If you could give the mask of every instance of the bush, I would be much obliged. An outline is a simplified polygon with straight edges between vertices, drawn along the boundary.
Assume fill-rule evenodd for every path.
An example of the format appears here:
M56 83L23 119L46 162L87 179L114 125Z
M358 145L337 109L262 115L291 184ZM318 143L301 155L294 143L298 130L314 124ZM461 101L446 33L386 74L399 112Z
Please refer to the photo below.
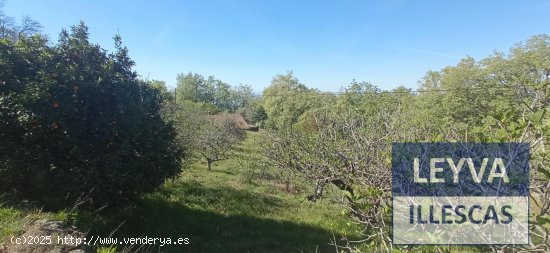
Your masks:
M161 99L157 90L138 80L136 73L131 70L133 63L128 56L126 48L121 46L120 36L115 37L116 52L109 54L98 45L89 44L87 26L81 24L72 28L71 34L63 30L57 45L49 46L47 42L38 36L13 42L6 40L0 40L0 190L14 193L18 196L38 201L49 207L59 208L74 204L78 200L87 200L88 206L99 206L108 203L127 203L140 194L151 191L180 172L181 149L174 142L175 133L171 126L163 121L160 113Z

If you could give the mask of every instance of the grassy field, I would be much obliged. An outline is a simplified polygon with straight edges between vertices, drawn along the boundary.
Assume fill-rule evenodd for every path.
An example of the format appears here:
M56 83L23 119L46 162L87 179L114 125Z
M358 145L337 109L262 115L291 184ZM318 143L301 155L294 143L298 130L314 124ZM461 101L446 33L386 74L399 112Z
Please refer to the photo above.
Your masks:
M116 211L105 210L98 213L61 211L56 213L42 212L29 204L9 205L6 198L0 198L0 245L10 235L22 233L25 227L37 219L64 220L71 224L75 224L89 235L107 236L116 229L115 237L159 237L175 239L180 238L189 238L189 244L177 246L171 245L141 248L145 252L335 252L334 246L328 244L335 239L341 243L340 238L359 239L359 227L351 223L335 200L340 195L335 189L329 190L323 199L314 203L307 201L306 196L310 191L294 187L288 192L274 170L263 171L259 168L254 168L254 174L237 158L254 153L257 149L259 138L258 133L249 132L231 159L214 163L212 171L208 171L204 162L196 161L177 178L164 184L162 188L141 198L132 209ZM480 252L484 250L476 247L450 247L451 252ZM434 247L427 246L416 249L424 252L434 252ZM371 251L365 248L365 252Z
M298 194L295 186L290 194L285 189L285 185L275 178L276 171L263 171L264 177L252 177L249 168L242 167L242 160L235 158L214 163L212 171L207 171L206 166L202 161L196 161L177 178L168 182L159 190L143 197L132 209L116 212L104 210L98 213L62 211L55 213L41 211L31 204L14 204L5 197L0 200L0 246L11 235L22 234L27 226L38 219L57 220L64 220L71 224L75 224L89 235L107 236L121 224L120 228L116 230L115 237L168 237L175 241L178 237L189 238L190 244L182 246L147 247L141 250L151 252L224 252L334 252L334 246L328 245L335 237L337 241L342 238L357 239L357 227L349 222L339 205L334 200L339 194L334 191L328 191L327 198L313 203L306 200L307 191ZM249 132L232 157L242 157L257 149L258 133ZM256 173L260 173L261 169L255 168Z
M158 237L175 239L179 238L189 238L189 245L170 245L139 248L139 252L335 252L334 246L329 244L335 239L340 243L342 238L359 239L359 227L351 222L335 199L341 196L337 189L328 189L324 198L314 203L307 201L305 196L312 192L302 185L293 186L290 193L278 176L278 172L272 169L252 168L240 158L257 152L260 139L258 133L248 132L247 137L239 146L230 159L214 163L212 171L208 171L204 161L195 161L176 179L168 181L158 190L142 197L135 206L127 210L104 210L98 213L61 211L54 213L40 211L31 204L19 203L13 206L5 197L0 199L0 245L10 235L21 234L26 226L39 219L56 220L63 220L76 225L90 236L107 236L116 230L114 237ZM450 252L481 252L484 250L476 247L449 247ZM417 249L421 252L434 252L434 247L425 246ZM136 248L126 248L127 252L135 252ZM363 251L370 252L369 248L365 245ZM104 247L102 252L116 252L109 251ZM125 248L119 247L119 252Z
M170 248L166 246L161 249L166 252L180 252L182 248L194 252L310 252L334 250L329 244L334 234L336 238L355 236L354 226L349 224L345 216L341 214L342 208L328 199L314 203L307 201L304 195L287 193L278 181L263 179L248 181L248 171L240 166L238 158L215 162L212 171L207 171L206 165L198 161L185 171L180 178L169 182L158 191L143 198L131 216L120 230L120 234L127 236L145 235L159 237L189 237L190 245ZM257 133L248 132L246 139L233 157L250 153L258 143Z
M239 252L334 252L334 246L328 244L334 239L339 240L343 237L357 240L358 228L348 220L342 212L343 208L334 202L339 193L330 191L326 199L313 203L306 200L306 193L286 192L285 185L273 177L251 177L250 170L242 166L242 160L234 158L214 163L212 171L208 171L204 162L196 161L177 178L168 182L159 190L143 197L130 212L123 212L114 216L104 216L87 213L80 213L71 219L84 231L89 231L90 235L107 235L119 225L123 224L115 233L116 237L146 236L150 237L189 238L190 244L182 246L164 246L159 249L164 252ZM248 132L245 140L231 157L241 157L257 149L258 133ZM158 252L159 248L149 248L148 251ZM264 171L267 175L277 173L274 171Z

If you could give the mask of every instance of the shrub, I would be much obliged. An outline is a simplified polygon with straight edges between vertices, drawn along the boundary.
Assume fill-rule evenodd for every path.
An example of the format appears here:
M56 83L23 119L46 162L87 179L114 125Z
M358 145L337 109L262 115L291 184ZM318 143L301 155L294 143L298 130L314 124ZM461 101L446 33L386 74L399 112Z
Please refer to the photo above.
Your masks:
M137 79L137 74L131 70L133 62L128 56L127 49L121 45L120 36L115 37L115 53L108 54L100 46L89 43L87 27L83 23L72 28L71 34L63 30L57 45L49 46L47 42L38 36L13 42L6 40L0 42L0 190L12 192L21 197L39 201L50 207L65 207L85 198L90 206L128 202L140 194L154 189L163 183L165 179L177 175L180 171L181 150L175 144L172 126L163 121L160 113L161 97L158 90Z

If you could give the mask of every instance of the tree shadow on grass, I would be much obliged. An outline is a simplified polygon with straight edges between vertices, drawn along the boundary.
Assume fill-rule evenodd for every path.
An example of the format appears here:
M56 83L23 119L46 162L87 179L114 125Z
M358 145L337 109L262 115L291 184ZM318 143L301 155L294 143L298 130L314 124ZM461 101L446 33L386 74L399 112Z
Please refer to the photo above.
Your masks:
M220 173L232 176L236 175L237 173L235 171L220 169L216 169L218 168L214 167L211 169L213 170L209 172L212 173Z
M125 217L126 222L116 236L121 237L136 236L161 237L170 237L173 241L180 237L189 239L190 243L186 245L166 245L151 252L170 252L325 252L334 250L334 246L328 245L333 236L331 232L314 226L255 217L254 214L270 213L284 210L285 206L279 198L224 187L216 188L206 188L199 185L188 185L184 183L179 187L172 187L168 190L164 189L160 193L149 196L139 203L130 216ZM180 199L174 194L188 194ZM211 205L209 211L199 207ZM336 238L342 237L336 234Z

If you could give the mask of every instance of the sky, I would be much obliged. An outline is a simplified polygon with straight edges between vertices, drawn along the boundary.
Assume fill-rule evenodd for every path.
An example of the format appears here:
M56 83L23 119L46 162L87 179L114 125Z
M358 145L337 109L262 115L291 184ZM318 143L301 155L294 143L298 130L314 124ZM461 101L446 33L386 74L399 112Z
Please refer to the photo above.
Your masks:
M327 91L338 91L353 80L370 82L385 90L401 86L418 88L418 82L428 70L438 70L456 63L467 55L481 60L496 51L506 52L517 43L527 40L531 36L550 32L550 1L541 0L511 1L505 0L417 1L395 0L385 1L259 0L219 0L215 1L157 0L142 1L92 0L5 0L4 13L19 19L25 14L40 22L49 38L55 42L61 30L84 21L89 28L91 41L108 50L113 50L113 36L119 33L129 50L130 56L136 63L135 70L144 78L162 80L173 87L178 73L194 72L206 76L212 75L232 85L244 84L252 86L257 93L269 85L274 76L292 71L298 79L309 87Z

